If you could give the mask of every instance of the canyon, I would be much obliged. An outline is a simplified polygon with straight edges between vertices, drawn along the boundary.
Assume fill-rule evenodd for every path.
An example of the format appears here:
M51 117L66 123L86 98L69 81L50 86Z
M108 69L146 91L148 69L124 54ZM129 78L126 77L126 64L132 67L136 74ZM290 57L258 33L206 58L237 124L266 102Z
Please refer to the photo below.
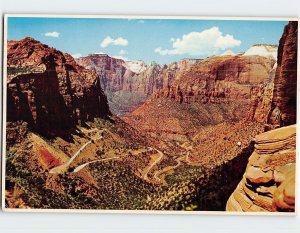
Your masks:
M174 79L183 71L189 69L190 66L198 60L188 59L166 65L160 65L154 62L148 65L147 65L142 61L126 61L109 56L105 54L92 54L78 59L77 60L78 63L86 68L95 70L100 78L101 85L105 93L108 97L109 104L112 112L117 115L123 115L131 111L140 105L157 90L170 86Z
M240 55L230 51L203 59L186 59L163 65L153 62L147 65L142 61L126 61L103 54L93 54L75 59L71 56L29 37L16 41L8 41L7 66L7 129L6 175L5 179L6 205L11 208L62 209L180 210L217 211L295 211L295 161L297 54L296 48L298 27L297 22L289 22L285 28L277 50L277 45L256 44Z

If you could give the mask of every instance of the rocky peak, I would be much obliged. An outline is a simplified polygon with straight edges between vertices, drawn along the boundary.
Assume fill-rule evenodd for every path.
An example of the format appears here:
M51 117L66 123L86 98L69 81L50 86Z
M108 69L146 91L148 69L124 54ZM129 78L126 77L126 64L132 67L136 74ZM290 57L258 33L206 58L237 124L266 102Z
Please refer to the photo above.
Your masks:
M278 52L277 67L274 82L274 89L271 109L270 114L268 120L268 124L273 125L274 127L290 125L296 123L296 116L297 82L297 55L298 33L298 21L291 21L285 28L282 36L279 42Z
M249 113L249 119L264 123L267 123L266 130L282 126L296 123L296 95L297 87L296 89L297 81L297 36L298 28L297 22L290 22L285 28L282 36L279 42L277 63L273 67L272 71L262 85L251 88L251 105Z
M126 69L128 69L137 74L139 74L146 70L147 67L145 63L143 62L145 61L137 60L135 61L125 61L125 64L124 65Z
M277 45L265 44L255 44L247 50L244 54L244 56L253 56L255 55L259 56L270 57L276 60L277 60L277 53L278 47Z
M72 56L57 50L29 37L16 41L8 41L7 64L7 103L10 107L7 115L8 121L14 121L23 120L29 123L29 126L34 128L38 131L44 133L50 133L50 131L61 130L72 128L75 124L86 121L91 120L95 117L103 117L110 114L106 98L101 88L99 78L95 71L88 70L77 64Z
M236 55L232 50L228 50L226 51L219 56L235 56Z

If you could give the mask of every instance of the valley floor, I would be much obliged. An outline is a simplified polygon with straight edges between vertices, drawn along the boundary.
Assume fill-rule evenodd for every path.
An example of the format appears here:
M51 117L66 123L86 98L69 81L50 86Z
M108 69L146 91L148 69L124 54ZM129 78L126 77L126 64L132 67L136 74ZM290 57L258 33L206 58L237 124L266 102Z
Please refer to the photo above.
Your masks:
M71 209L123 209L186 210L224 210L227 199L240 180L244 171L248 157L253 148L249 147L251 141L254 136L262 131L262 126L256 123L242 121L235 123L224 123L203 127L188 140L178 142L162 138L158 140L129 126L116 116L109 121L99 119L92 123L88 123L85 127L79 127L71 133L72 137L67 139L60 137L47 139L29 130L20 143L8 146L6 164L6 203L9 208Z

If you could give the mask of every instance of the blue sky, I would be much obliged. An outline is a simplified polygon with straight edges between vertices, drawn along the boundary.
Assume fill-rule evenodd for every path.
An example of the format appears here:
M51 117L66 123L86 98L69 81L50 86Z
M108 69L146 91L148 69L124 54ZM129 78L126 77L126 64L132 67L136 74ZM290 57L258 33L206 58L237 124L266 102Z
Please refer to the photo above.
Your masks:
M114 57L122 57L132 60L143 60L147 63L154 61L161 64L168 63L179 60L183 58L204 58L211 55L220 54L227 50L231 50L236 53L245 51L254 44L262 43L273 44L278 44L280 38L287 21L251 21L209 20L155 19L121 19L87 18L57 18L23 17L8 17L8 39L21 39L27 36L32 37L50 46L77 56L85 56L89 54L102 52Z

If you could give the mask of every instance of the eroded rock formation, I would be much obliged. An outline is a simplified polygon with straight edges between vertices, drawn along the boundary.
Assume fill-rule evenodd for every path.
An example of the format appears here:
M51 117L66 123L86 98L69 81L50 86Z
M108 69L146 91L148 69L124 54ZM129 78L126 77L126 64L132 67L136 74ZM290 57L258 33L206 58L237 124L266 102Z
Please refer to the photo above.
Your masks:
M154 62L148 65L141 61L124 61L124 60L111 57L105 54L92 54L88 56L80 58L77 60L79 64L89 69L94 69L100 77L102 87L108 97L109 104L112 111L116 114L123 114L134 109L140 105L150 96L157 91L169 87L176 78L178 76L184 71L189 69L191 65L195 63L198 60L193 60L187 59L172 63L168 65L160 65Z
M181 72L174 80L172 84L157 91L141 106L126 116L126 120L129 124L142 130L156 134L165 135L165 133L172 136L176 135L185 138L189 135L194 135L201 127L231 121L238 121L246 117L250 106L250 93L253 87L257 87L263 84L272 71L275 63L274 57L252 56L244 56L240 55L234 56L218 56L199 61L194 64L187 70Z
M256 136L255 141L255 149L250 158L243 178L227 202L226 210L231 211L295 211L295 177L296 155L296 128L296 124L297 62L297 42L298 22L289 22L284 31L279 43L278 55L276 72L274 82L270 81L263 88L253 89L251 102L250 115L253 119L266 124L265 130L275 129Z
M297 21L290 22L285 28L283 35L280 40L279 44L278 53L278 64L274 81L274 90L271 111L268 121L269 124L277 126L291 125L296 123L296 110L297 88L297 63L298 23Z
M282 36L279 42L277 61L277 67L270 73L270 77L266 80L264 84L251 90L251 105L248 118L251 120L255 120L262 123L266 123L266 130L296 123L296 102L297 90L296 86L297 82L297 46L298 24L295 20L294 22L290 22L285 28Z
M250 158L243 178L227 202L226 211L295 211L295 192L296 146L296 128L295 124L290 126L281 128L266 132L256 136L255 141L255 149Z
M89 120L93 120L94 117L103 117L110 114L106 97L101 88L99 79L96 73L83 67L78 65L70 55L59 51L31 38L27 37L18 41L8 41L7 66L7 71L8 75L7 82L7 121L15 121L22 120L28 122L29 126L35 128L37 131L45 133L64 130L72 128L75 124Z
M256 86L264 82L264 81L269 75L274 65L275 61L272 57L264 57L254 55L256 56L219 56L206 59L193 65L188 71L184 72L179 78L174 81L172 85L156 93L156 97L167 97L172 98L179 102L199 102L203 104L209 103L225 103L245 100L248 101L250 97L250 90L252 86Z

